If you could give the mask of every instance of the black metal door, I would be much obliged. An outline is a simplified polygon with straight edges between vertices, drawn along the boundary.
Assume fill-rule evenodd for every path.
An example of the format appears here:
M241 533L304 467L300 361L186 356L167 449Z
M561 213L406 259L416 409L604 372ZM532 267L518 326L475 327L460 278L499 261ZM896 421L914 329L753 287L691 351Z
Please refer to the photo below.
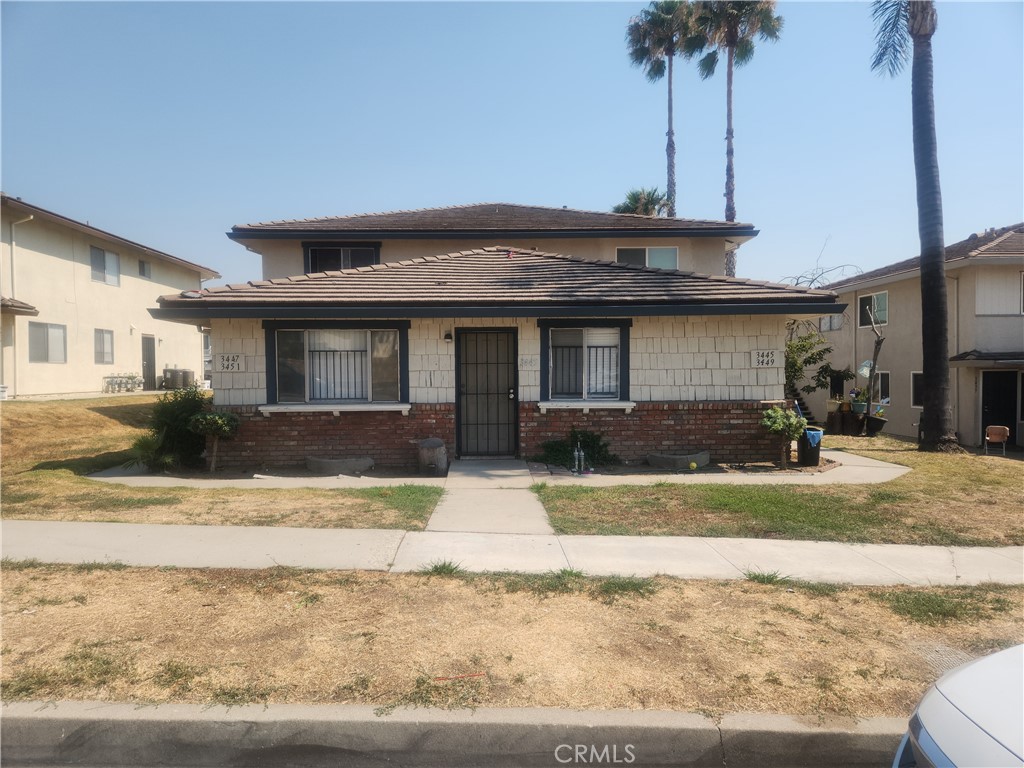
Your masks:
M1008 427L1010 431L1008 446L1016 445L1017 403L1017 385L1018 373L1014 371L982 371L982 410L981 439L984 440L985 429L991 425L999 425Z
M456 330L456 363L458 455L507 456L515 455L517 450L517 393L516 366L517 354L515 330Z
M144 335L142 338L142 366L143 390L156 390L156 352L155 337Z

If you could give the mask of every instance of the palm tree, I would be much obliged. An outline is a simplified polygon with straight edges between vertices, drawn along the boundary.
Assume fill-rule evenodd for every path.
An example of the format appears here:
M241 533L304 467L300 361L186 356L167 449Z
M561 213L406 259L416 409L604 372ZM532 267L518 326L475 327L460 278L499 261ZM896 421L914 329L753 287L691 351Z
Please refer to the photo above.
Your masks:
M735 194L733 107L733 68L746 64L753 57L755 36L766 41L778 40L784 20L775 14L775 0L760 0L753 2L732 0L700 2L697 7L695 22L704 37L690 43L690 50L694 53L705 47L712 48L698 63L701 79L709 79L716 70L720 51L725 51L727 61L726 82L726 145L725 220L731 222L736 221ZM727 276L735 276L736 258L734 249L727 254L726 271Z
M959 451L949 406L948 315L944 262L945 258L941 193L937 154L933 84L933 67L931 41L937 26L937 13L933 0L876 0L872 4L872 15L876 28L876 51L871 64L872 70L895 76L912 56L912 127L920 245L920 265L923 377L928 383L923 396L923 409L920 421L921 437L919 448L926 451Z
M647 189L643 188L633 188L627 194L624 202L613 207L612 212L619 213L634 214L653 217L663 215L668 209L668 198L655 187Z
M691 4L685 0L658 0L631 19L627 29L627 39L630 59L634 65L643 67L648 80L655 83L668 73L668 123L666 153L667 157L667 185L666 192L668 216L674 218L676 213L675 146L673 123L673 60L678 55L692 56L685 49L685 41L693 35Z

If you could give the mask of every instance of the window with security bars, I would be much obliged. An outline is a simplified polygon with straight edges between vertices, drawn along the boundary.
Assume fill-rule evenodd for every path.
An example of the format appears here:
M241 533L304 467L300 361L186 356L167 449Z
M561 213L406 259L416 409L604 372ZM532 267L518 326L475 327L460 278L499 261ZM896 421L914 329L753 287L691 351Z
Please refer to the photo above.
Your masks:
M394 330L328 330L277 330L277 357L278 401L282 403L321 402L397 402L399 398L399 365L398 332Z
M552 399L619 399L619 354L620 332L618 328L550 329L550 390Z

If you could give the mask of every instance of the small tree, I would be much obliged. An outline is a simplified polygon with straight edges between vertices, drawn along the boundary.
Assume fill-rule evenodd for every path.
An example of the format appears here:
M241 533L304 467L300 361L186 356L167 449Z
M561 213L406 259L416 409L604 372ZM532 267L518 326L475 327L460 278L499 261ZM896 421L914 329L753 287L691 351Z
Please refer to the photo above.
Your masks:
M787 391L797 391L797 385L807 377L807 370L811 368L810 382L799 389L805 393L809 393L830 387L833 377L841 377L844 382L854 378L854 374L848 369L837 369L832 366L828 358L834 349L817 330L808 330L800 336L796 324L790 326L790 333L786 343L785 354L785 382Z
M807 426L807 420L792 411L775 406L763 412L761 425L771 433L780 437L781 441L781 469L787 469L791 441L800 438Z
M235 414L227 412L210 412L195 413L188 421L188 429L199 436L212 437L213 441L210 468L211 473L216 470L217 455L220 438L229 439L235 435L239 427L239 419Z

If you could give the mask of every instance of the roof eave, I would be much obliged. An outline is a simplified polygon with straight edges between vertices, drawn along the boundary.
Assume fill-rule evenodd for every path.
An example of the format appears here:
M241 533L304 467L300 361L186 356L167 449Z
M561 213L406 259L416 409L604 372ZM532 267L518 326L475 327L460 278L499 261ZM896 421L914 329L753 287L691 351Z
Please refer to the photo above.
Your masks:
M760 232L751 225L732 227L696 228L621 228L553 229L531 228L504 229L498 228L448 230L356 229L336 230L314 229L270 229L235 227L225 235L235 241L253 239L273 239L337 240L365 238L372 239L388 238L395 239L472 239L488 237L543 237L552 238L623 237L716 237L753 238Z
M624 317L649 316L750 315L818 316L843 312L847 305L829 301L800 302L782 301L778 302L739 303L599 304L453 304L393 305L382 304L353 306L310 304L219 306L203 302L193 306L173 305L149 309L150 314L157 319L194 323L198 320L223 319L357 319L469 317Z

